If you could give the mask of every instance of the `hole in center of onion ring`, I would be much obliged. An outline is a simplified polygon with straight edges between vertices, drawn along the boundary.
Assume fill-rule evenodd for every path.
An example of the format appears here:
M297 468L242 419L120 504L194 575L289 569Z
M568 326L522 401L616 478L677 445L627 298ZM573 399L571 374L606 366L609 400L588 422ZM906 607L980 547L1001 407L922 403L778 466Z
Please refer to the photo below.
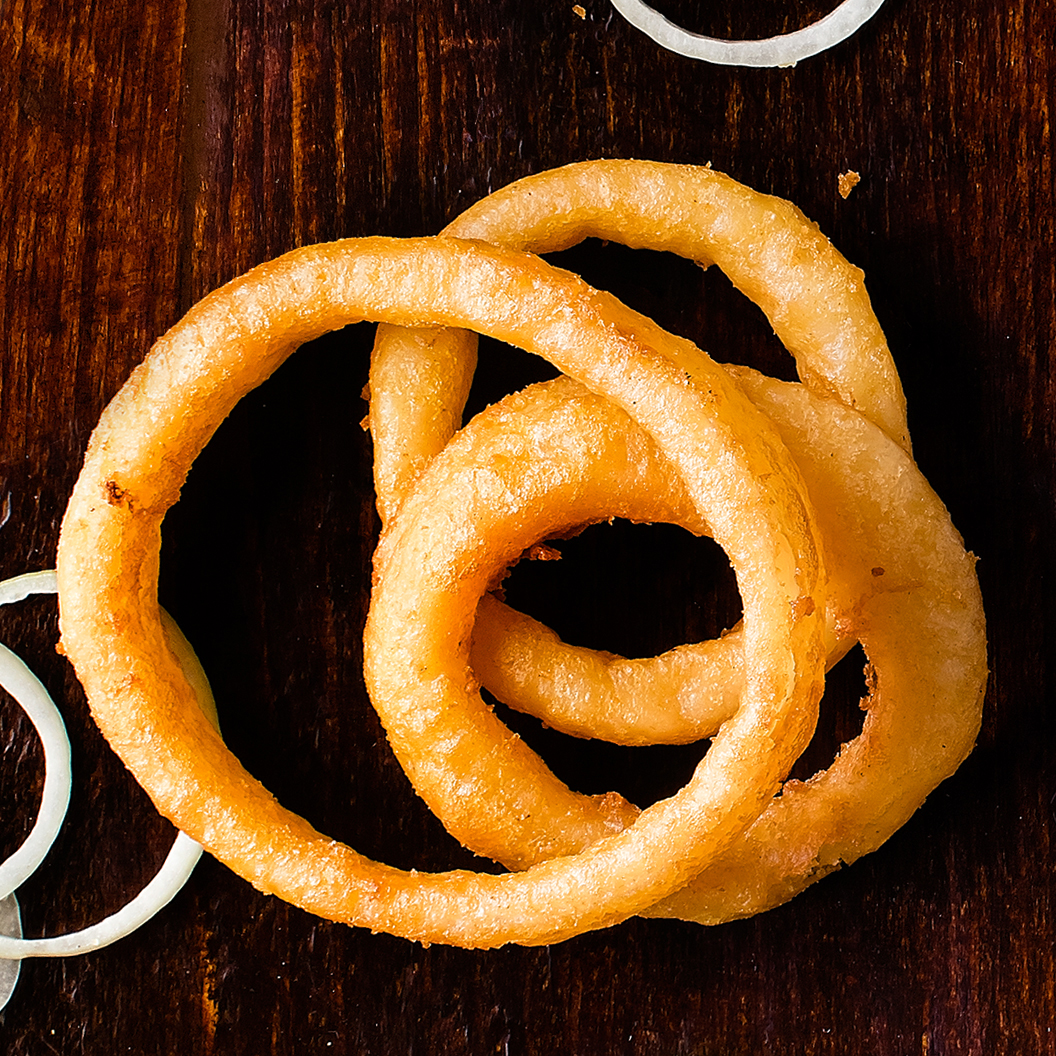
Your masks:
M589 526L576 536L548 544L561 555L561 560L521 560L502 583L509 605L545 623L569 644L604 650L629 658L654 657L678 645L717 638L737 624L742 614L740 594L726 555L711 539L696 537L681 527L667 524L635 524L621 519Z
M553 772L573 790L591 796L614 790L642 809L673 795L690 780L697 765L706 753L709 741L680 745L629 746L572 737L548 728L536 718L516 712L500 704L485 690L483 694L488 703L493 704L501 720L542 757Z
M273 376L240 401L195 462L177 502L164 521L159 597L192 642L210 678L226 743L245 767L285 805L331 836L400 868L502 870L462 848L415 794L391 751L363 684L362 639L378 523L374 505L371 440L359 424L366 409L359 397L366 382L374 328L368 324L349 327L302 346ZM303 627L323 628L318 634L305 635Z
M486 407L497 402L512 392L519 391L532 384L554 378L558 373L550 363L543 359L489 337L480 337L477 365L463 415L463 422L467 422Z
M719 362L742 364L783 380L797 380L794 361L760 308L733 286L729 278L717 267L705 268L674 253L637 249L591 238L566 251L546 255L549 262L583 276L593 287L611 292L624 303L657 321L665 330L690 339Z
M757 0L749 5L738 0L658 0L648 5L670 21L694 33L723 40L760 40L791 33L809 26L830 13L838 6L838 0Z
M869 692L865 653L860 645L856 645L827 672L825 689L820 705L818 722L812 739L791 770L790 779L805 781L829 768L839 753L841 746L852 741L861 733L866 713L861 704Z

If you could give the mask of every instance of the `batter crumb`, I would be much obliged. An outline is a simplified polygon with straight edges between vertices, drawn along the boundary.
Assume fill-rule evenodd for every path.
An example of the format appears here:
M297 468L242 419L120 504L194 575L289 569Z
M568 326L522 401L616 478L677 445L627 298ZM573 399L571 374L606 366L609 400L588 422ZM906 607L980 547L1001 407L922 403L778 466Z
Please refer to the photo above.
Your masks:
M852 191L860 182L861 178L859 172L850 170L839 175L838 180L838 190L840 195L843 199L847 199Z

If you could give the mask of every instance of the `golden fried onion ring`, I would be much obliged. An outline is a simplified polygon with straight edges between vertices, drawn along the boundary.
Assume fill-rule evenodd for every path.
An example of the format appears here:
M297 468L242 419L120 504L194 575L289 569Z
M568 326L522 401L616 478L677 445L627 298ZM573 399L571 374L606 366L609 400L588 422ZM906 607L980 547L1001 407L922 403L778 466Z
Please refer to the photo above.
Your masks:
M835 396L859 410L909 450L904 395L885 338L869 302L861 275L791 203L755 191L711 169L642 161L595 161L566 166L517 181L475 204L444 229L444 236L470 238L540 253L566 249L591 236L639 248L670 251L703 264L715 263L764 311L794 358L804 383L814 391ZM601 737L621 743L689 742L710 734L736 709L743 670L739 630L715 642L693 643L644 662L566 645L546 627L486 596L478 613L472 662L484 685L501 701L572 735ZM375 484L382 521L391 516L431 458L441 451L459 426L476 362L476 334L450 330L406 330L381 326L375 344L370 379L370 426L375 446ZM852 642L829 635L830 662L841 657Z
M205 299L158 342L101 417L64 519L58 555L62 639L102 731L164 814L256 886L323 916L422 940L485 947L509 942L544 943L618 921L678 889L734 841L757 818L810 736L822 677L821 621L812 597L820 576L810 510L796 471L768 424L721 369L608 296L532 257L452 240L361 239L297 250L234 281ZM664 452L736 569L744 598L746 688L743 704L681 793L649 809L628 829L601 839L577 856L548 860L520 874L410 874L376 863L322 835L279 804L240 766L203 715L164 637L156 597L161 524L198 452L240 397L268 376L299 344L327 330L365 318L399 324L470 327L538 353L627 410ZM396 519L380 546L367 647L369 681L377 704L408 715L426 732L464 711L471 741L487 708L471 688L467 641L477 597L445 605L444 588L409 575L433 633L400 622L407 563L417 556L397 540L415 527L410 516ZM395 621L400 631L390 650L378 650L377 639Z
M773 908L825 874L879 847L966 757L978 733L986 674L985 624L974 566L944 508L908 455L861 415L794 384L779 382L743 368L731 368L754 401L772 420L800 466L816 509L827 559L837 571L832 593L833 618L861 641L872 667L864 727L827 770L806 782L789 782L751 829L680 892L646 913L716 923ZM450 494L480 506L471 517L477 535L505 537L515 530L517 546L612 516L678 523L700 534L705 529L650 439L619 409L564 378L510 396L473 419L426 471L407 506L435 508ZM470 758L456 769L448 753L425 751L401 758L420 794L464 844L515 868L554 853L574 853L589 843L590 832L565 800L556 801L546 783L504 761L500 783L489 791L491 760L502 753L501 743L476 745L485 773L478 776ZM621 717L603 712L609 698L603 693L580 700L578 720L587 735L613 723L640 731L643 743L659 719L626 697L630 711ZM461 537L431 543L428 559L461 566L481 540ZM474 488L496 465L526 467L503 477L503 487L474 495ZM397 723L386 719L394 746L403 738Z

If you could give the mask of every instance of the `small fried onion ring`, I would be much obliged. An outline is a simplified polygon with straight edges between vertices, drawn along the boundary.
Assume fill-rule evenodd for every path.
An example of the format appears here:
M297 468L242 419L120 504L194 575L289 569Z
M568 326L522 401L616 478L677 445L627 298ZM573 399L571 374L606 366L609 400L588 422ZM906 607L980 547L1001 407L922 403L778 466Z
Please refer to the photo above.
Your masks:
M822 679L821 619L812 597L822 574L802 482L774 432L720 368L615 300L536 258L448 239L400 240L377 238L306 247L254 270L207 297L159 342L106 409L95 432L63 522L58 558L62 639L102 731L164 814L255 885L321 915L411 938L480 947L551 942L623 919L682 886L755 821L810 736ZM299 344L329 329L366 318L401 324L472 328L533 351L628 410L682 476L688 493L735 565L745 599L745 700L683 792L651 808L626 830L600 839L575 857L551 859L519 874L410 874L376 863L325 837L280 805L238 763L202 714L162 631L156 597L161 524L198 452L241 396L268 376ZM398 540L415 529L412 517L400 517L380 546L367 646L369 684L380 711L414 705L424 733L450 713L464 712L467 728L489 713L470 685L467 636L478 598L460 598L455 620L438 587L404 571L413 550ZM406 592L426 589L437 619L424 636L414 618L380 651L375 638L407 604Z
M813 395L801 385L775 381L743 368L729 368L778 429L800 467L816 508L827 560L838 572L833 615L859 638L871 663L871 689L862 733L843 748L831 767L805 783L790 781L747 833L681 891L645 913L715 923L756 913L780 904L823 875L879 847L968 755L979 729L986 678L985 626L975 568L945 510L909 456L862 416L838 403ZM502 495L482 494L474 531L501 536L516 529L521 543L579 523L619 516L639 520L671 520L697 532L701 527L646 436L619 409L561 379L514 394L475 417L425 472L407 507L441 505L445 488L455 488L464 503L473 501L454 475L485 479L493 466L546 464L544 469L504 475ZM551 793L543 783L502 771L501 786L489 794L478 780L465 799L459 793L473 777L453 768L447 753L418 753L407 772L432 809L473 849L513 866L533 862L557 837ZM562 853L575 853L590 836L567 814L560 831ZM651 713L630 711L622 724L647 734L655 720ZM592 732L595 698L586 697L577 717L583 731ZM478 540L458 538L459 550L470 552ZM602 713L598 727L621 720ZM503 845L497 833L520 833ZM489 762L498 752L476 748Z

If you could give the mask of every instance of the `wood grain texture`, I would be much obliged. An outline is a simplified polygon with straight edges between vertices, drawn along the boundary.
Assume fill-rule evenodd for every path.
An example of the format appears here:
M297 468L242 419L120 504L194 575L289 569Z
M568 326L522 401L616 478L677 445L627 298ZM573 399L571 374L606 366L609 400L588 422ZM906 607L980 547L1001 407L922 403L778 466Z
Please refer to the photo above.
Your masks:
M976 753L884 849L762 918L713 929L642 920L546 949L477 953L411 944L324 923L258 893L211 860L163 915L116 947L71 961L30 962L0 1022L0 1052L37 1053L638 1054L645 1056L1054 1053L1053 634L1056 276L1051 119L1056 108L1056 10L1044 0L890 0L856 37L788 71L719 70L662 52L599 0L539 0L203 0L75 5L65 0L7 0L0 16L0 507L0 575L51 566L62 512L92 425L148 345L198 297L249 266L298 245L345 235L431 233L484 193L524 174L585 157L640 157L707 164L796 202L863 269L905 382L917 457L976 554L990 622L992 672L985 724ZM283 801L335 836L402 867L475 866L416 799L388 751L361 684L360 641L375 533L369 443L359 426L371 330L358 326L312 344L238 407L202 457L167 525L162 597L198 648L215 685L226 736L241 758ZM53 606L43 599L0 614L0 638L27 656L60 701L71 729L77 786L69 820L48 861L20 894L28 934L56 933L112 910L153 873L172 836L95 732L73 674L56 654ZM594 529L558 563L517 573L517 599L588 644L646 654L727 622L737 603L720 558L673 534ZM789 372L763 320L719 279L680 263L591 245L563 258L719 356ZM661 795L694 765L692 750L606 750L525 728L564 776L586 791L617 787L642 800ZM692 29L760 35L794 27L832 7L823 0L665 0L659 9ZM0 853L28 832L42 774L28 723L0 701ZM835 680L811 766L852 733L860 676L851 668ZM528 357L486 342L475 405L540 374ZM850 168L863 180L845 201L836 180Z

